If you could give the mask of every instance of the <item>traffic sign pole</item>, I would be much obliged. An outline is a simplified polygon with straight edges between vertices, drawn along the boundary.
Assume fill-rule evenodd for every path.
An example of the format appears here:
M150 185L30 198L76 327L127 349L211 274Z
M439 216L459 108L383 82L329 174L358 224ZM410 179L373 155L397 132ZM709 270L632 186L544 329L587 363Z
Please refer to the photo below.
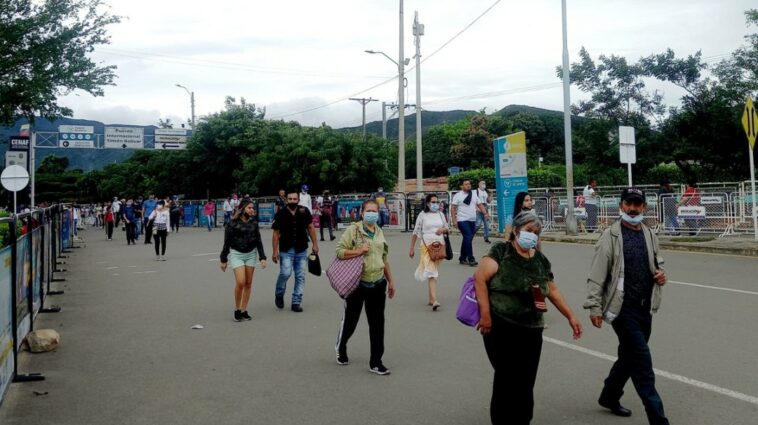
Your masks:
M753 149L750 145L749 148L750 174L751 176L752 202L751 214L753 219L754 231L754 240L758 242L758 202L756 202L755 170Z
M754 230L754 239L758 242L758 211L756 207L758 204L756 197L755 181L754 148L756 140L758 136L758 116L752 98L748 96L742 117L742 123L748 140L751 183L752 194L751 205L751 215L753 220Z

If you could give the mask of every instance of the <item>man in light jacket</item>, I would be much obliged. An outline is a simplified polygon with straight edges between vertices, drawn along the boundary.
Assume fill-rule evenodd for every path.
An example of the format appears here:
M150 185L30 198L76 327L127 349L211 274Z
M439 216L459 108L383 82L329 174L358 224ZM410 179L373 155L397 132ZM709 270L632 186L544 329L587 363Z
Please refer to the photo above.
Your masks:
M659 255L658 240L651 230L643 223L646 206L645 195L641 189L633 187L622 190L620 208L622 212L621 219L605 230L596 245L595 253L587 282L588 296L583 307L590 310L590 320L595 327L600 328L603 321L610 323L619 339L618 358L605 381L598 403L618 416L630 416L632 412L620 404L624 386L630 377L645 407L649 423L653 425L668 425L670 421L665 417L662 400L656 390L651 354L648 345L651 332L652 314L658 310L661 301L662 287L666 282L666 275L662 268L663 260Z

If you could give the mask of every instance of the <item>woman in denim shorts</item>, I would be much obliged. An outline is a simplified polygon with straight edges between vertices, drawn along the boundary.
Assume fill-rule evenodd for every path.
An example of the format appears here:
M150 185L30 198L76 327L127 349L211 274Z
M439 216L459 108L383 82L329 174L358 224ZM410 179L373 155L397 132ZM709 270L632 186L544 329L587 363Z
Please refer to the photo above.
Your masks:
M220 269L225 272L230 262L234 272L236 285L234 292L235 307L234 316L234 321L248 320L252 319L247 310L251 294L254 269L259 260L262 268L266 268L267 263L259 228L255 215L254 207L250 200L246 198L241 202L232 219L225 229L224 243L220 258Z

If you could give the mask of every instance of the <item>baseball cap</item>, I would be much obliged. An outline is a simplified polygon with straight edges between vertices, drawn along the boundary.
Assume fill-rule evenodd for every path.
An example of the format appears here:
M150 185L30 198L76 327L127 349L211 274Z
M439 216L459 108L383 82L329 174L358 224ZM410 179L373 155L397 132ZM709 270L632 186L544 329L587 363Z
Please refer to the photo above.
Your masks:
M621 201L633 201L635 200L644 203L646 202L645 194L643 190L636 187L630 187L623 190L621 194Z

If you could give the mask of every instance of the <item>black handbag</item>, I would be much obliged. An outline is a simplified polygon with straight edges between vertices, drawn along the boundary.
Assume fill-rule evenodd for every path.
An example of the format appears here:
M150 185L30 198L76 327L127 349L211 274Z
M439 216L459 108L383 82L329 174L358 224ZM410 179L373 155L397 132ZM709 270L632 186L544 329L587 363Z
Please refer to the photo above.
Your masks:
M446 256L446 260L452 260L454 256L452 246L448 235L446 233L444 236L445 248Z
M321 276L322 270L320 260L318 254L311 252L308 257L308 272L316 276Z

